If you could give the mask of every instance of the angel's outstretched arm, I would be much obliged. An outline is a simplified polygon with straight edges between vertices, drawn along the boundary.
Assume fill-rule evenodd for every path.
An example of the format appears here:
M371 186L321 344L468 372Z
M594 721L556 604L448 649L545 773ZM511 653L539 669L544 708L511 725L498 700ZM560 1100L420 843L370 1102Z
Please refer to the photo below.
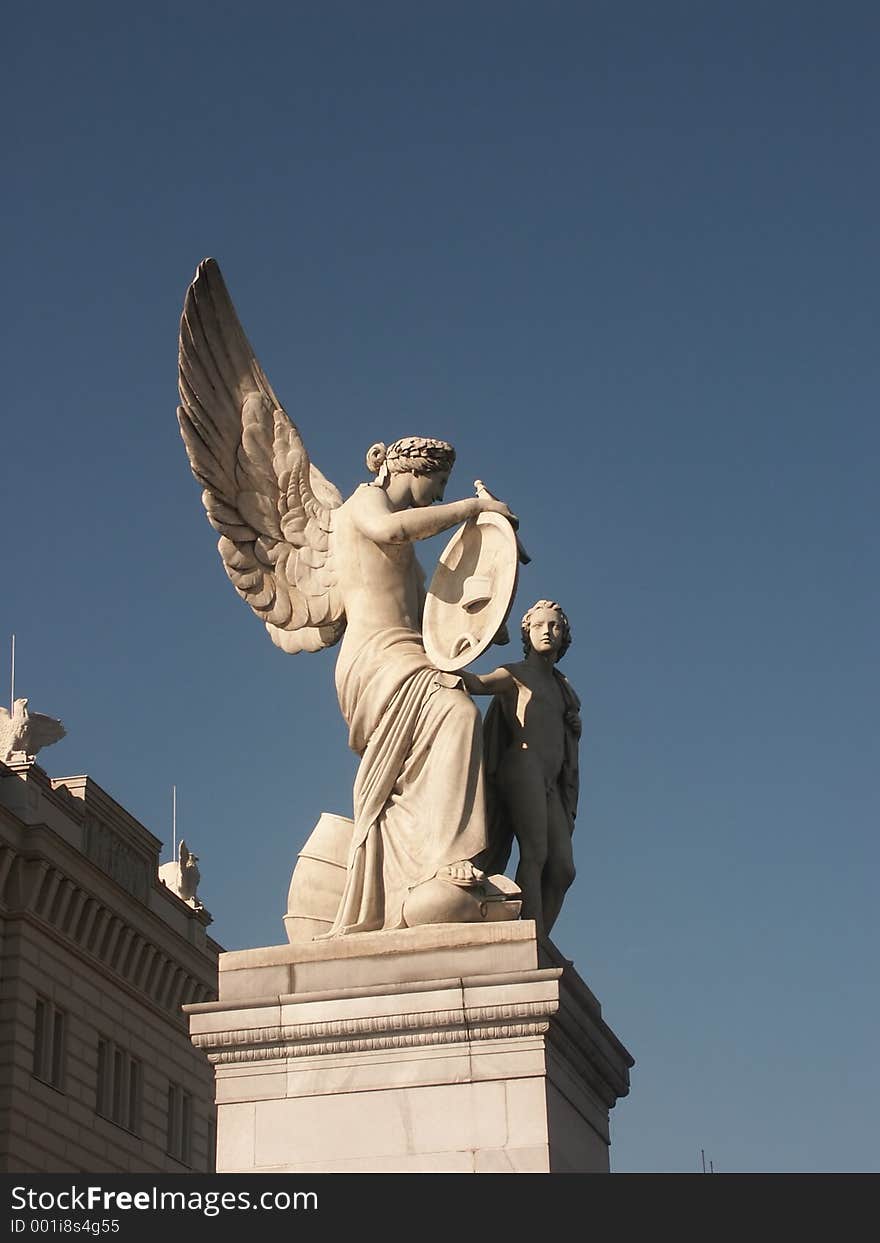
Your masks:
M425 539L443 532L484 512L496 512L515 521L514 515L504 503L490 498L476 497L449 503L396 511L391 508L387 499L380 489L364 488L358 498L359 502L352 515L355 526L366 537L379 544L405 543Z

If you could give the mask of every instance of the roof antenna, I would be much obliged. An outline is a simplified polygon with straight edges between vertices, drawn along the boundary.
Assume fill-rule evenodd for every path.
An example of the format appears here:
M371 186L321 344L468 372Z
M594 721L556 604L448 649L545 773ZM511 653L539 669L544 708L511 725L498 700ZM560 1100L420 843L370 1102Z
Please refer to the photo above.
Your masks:
M10 691L10 715L14 712L15 673L15 634L11 635L11 668Z
M176 823L176 785L172 785L172 824L173 838L172 859L177 860Z

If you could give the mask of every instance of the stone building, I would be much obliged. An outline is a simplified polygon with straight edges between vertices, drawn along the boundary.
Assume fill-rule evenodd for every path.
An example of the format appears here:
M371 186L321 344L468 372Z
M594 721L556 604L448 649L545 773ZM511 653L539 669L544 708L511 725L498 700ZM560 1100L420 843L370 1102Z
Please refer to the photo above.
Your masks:
M160 841L88 777L50 778L35 762L0 762L0 1170L8 1172L202 1172L213 1169L215 1141L214 1073L205 1056L191 1045L181 1005L215 999L219 945L206 934L210 917L197 901L184 901L158 880Z

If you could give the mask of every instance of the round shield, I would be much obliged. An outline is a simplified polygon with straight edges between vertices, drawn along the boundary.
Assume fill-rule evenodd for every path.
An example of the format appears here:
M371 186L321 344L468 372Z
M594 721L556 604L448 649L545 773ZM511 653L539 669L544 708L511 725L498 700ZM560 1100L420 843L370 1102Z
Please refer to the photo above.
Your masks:
M441 670L451 672L462 669L480 656L491 644L507 619L515 595L518 573L518 557L516 537L510 522L499 514L486 512L470 520L455 533L442 554L428 590L423 619L423 636L425 649L432 663Z

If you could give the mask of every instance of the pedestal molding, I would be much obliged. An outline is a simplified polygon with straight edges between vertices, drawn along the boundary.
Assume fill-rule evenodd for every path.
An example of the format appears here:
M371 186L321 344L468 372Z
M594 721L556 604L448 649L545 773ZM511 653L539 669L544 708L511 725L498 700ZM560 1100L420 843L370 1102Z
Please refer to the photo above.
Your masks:
M558 1001L544 1001L415 1012L365 1018L340 1019L326 1022L227 1030L211 1033L193 1033L192 1039L214 1065L252 1061L262 1061L329 1054L457 1043L540 1035L548 1030L550 1017L558 1008Z

